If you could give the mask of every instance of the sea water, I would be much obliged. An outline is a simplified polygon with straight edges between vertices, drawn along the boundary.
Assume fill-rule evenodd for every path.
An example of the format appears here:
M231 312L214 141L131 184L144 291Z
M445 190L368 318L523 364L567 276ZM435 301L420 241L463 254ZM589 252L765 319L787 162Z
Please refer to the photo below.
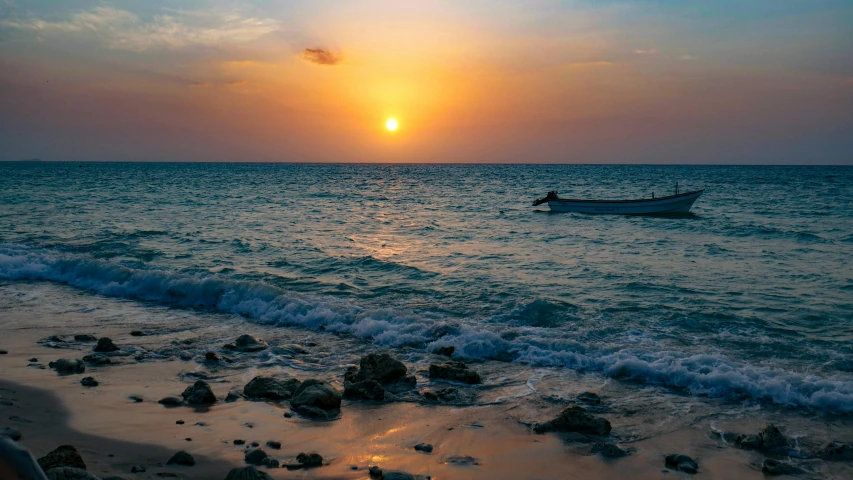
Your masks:
M829 412L853 412L853 167L539 165L349 165L0 162L0 282L9 285L36 281L66 285L92 296L114 297L153 309L172 308L218 323L229 314L268 329L295 328L405 354L455 346L454 358L471 362L510 362L514 368L548 368L665 389L702 398L745 400ZM706 188L689 215L675 218L556 214L530 204L551 189L572 198L644 198L671 194L677 181L681 191Z

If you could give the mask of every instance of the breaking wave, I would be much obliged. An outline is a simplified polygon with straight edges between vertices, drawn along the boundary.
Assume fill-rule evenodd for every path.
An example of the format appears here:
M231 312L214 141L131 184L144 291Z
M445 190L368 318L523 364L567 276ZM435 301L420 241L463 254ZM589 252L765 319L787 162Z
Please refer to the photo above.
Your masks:
M166 270L136 269L83 255L6 244L0 246L0 281L50 281L85 289L106 296L147 301L170 306L200 309L240 315L262 324L299 327L345 333L389 347L411 346L431 351L443 346L454 346L459 357L465 359L514 361L537 366L563 367L576 370L599 372L612 377L688 389L691 393L716 397L736 397L770 401L781 405L806 407L835 412L853 412L853 378L842 374L823 376L740 362L721 354L698 353L644 348L623 348L593 345L580 339L551 338L546 329L560 316L574 314L574 306L536 300L509 313L472 323L430 314L388 309L370 310L333 298L292 293L266 283L230 279L222 275L204 274L184 274ZM507 330L507 323L521 326L514 330Z

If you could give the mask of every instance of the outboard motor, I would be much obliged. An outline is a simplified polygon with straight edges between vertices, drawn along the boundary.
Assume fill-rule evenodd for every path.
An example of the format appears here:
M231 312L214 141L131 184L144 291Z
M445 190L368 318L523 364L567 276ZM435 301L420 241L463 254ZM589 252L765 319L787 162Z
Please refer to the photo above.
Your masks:
M557 200L559 199L557 193L557 191L550 191L546 196L540 199L538 199L533 202L533 206L537 206L543 203L545 203L551 200Z

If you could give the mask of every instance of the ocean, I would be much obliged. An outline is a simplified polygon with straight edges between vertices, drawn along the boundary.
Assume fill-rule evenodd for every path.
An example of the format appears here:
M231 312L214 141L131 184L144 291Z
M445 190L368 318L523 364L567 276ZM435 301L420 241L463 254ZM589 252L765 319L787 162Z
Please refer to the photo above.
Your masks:
M8 286L46 282L87 295L108 298L181 321L188 313L197 321L212 323L236 318L270 332L308 330L340 347L334 365L357 361L358 354L377 348L415 360L442 347L455 346L455 358L499 372L501 364L529 374L521 384L535 391L530 380L543 371L619 383L627 389L653 388L691 398L838 413L853 411L853 167L542 165L365 165L0 162L0 284ZM569 197L630 198L671 194L677 181L682 190L706 188L689 216L674 218L556 214L530 204L551 189Z

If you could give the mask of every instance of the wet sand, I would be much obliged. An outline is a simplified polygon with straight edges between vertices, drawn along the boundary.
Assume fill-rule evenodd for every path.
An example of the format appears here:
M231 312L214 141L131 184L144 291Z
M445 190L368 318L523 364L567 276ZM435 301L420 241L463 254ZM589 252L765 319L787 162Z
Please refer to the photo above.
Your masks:
M118 365L88 366L84 374L60 376L52 370L28 366L35 357L42 366L60 358L79 358L91 352L91 344L52 349L39 341L51 335L89 333L112 338L117 345L163 343L170 340L168 332L154 337L131 337L132 315L118 316L114 324L95 326L82 314L64 316L60 327L56 319L26 308L27 298L18 305L6 305L0 317L1 347L9 353L0 356L0 424L15 427L23 433L21 442L39 458L63 443L76 446L93 475L139 479L158 478L157 473L170 472L187 479L224 479L229 469L244 465L245 445L234 445L234 439L260 443L260 447L283 464L292 463L300 452L316 452L324 456L325 466L300 470L259 468L275 478L330 478L369 479L368 466L377 465L386 470L400 470L437 479L555 479L761 478L762 453L734 448L712 434L712 429L756 432L771 418L766 411L725 423L713 416L688 414L693 404L685 401L684 422L631 413L630 409L609 409L607 396L595 414L607 418L613 425L612 441L632 453L624 458L606 459L590 452L591 442L566 440L565 435L533 433L529 424L550 419L565 405L558 402L505 401L467 406L428 405L412 402L380 403L344 400L339 419L320 422L295 415L287 419L288 402L222 401L230 389L239 389L259 371L252 369L233 375L210 375L209 382L219 401L209 408L165 407L156 401L167 396L178 396L202 371L198 364L172 358L159 361L133 361L130 357ZM797 430L796 422L821 422L824 436L808 440L816 445L828 438L850 441L850 419L787 416L787 431ZM851 478L850 463L803 460L799 465L809 469L797 478ZM687 454L699 462L699 471L695 476L665 468L664 455L671 453ZM301 379L324 378L341 388L344 365L323 375L297 368L275 367L275 371ZM190 467L164 465L180 449L194 455L197 465ZM83 388L79 380L92 375L101 385ZM434 451L428 454L413 450L418 443L432 444ZM145 465L146 473L129 473L133 465ZM645 422L654 434L635 434ZM281 442L280 451L265 446L267 441ZM132 401L130 396L141 396L142 402ZM658 420L669 427L650 425Z

